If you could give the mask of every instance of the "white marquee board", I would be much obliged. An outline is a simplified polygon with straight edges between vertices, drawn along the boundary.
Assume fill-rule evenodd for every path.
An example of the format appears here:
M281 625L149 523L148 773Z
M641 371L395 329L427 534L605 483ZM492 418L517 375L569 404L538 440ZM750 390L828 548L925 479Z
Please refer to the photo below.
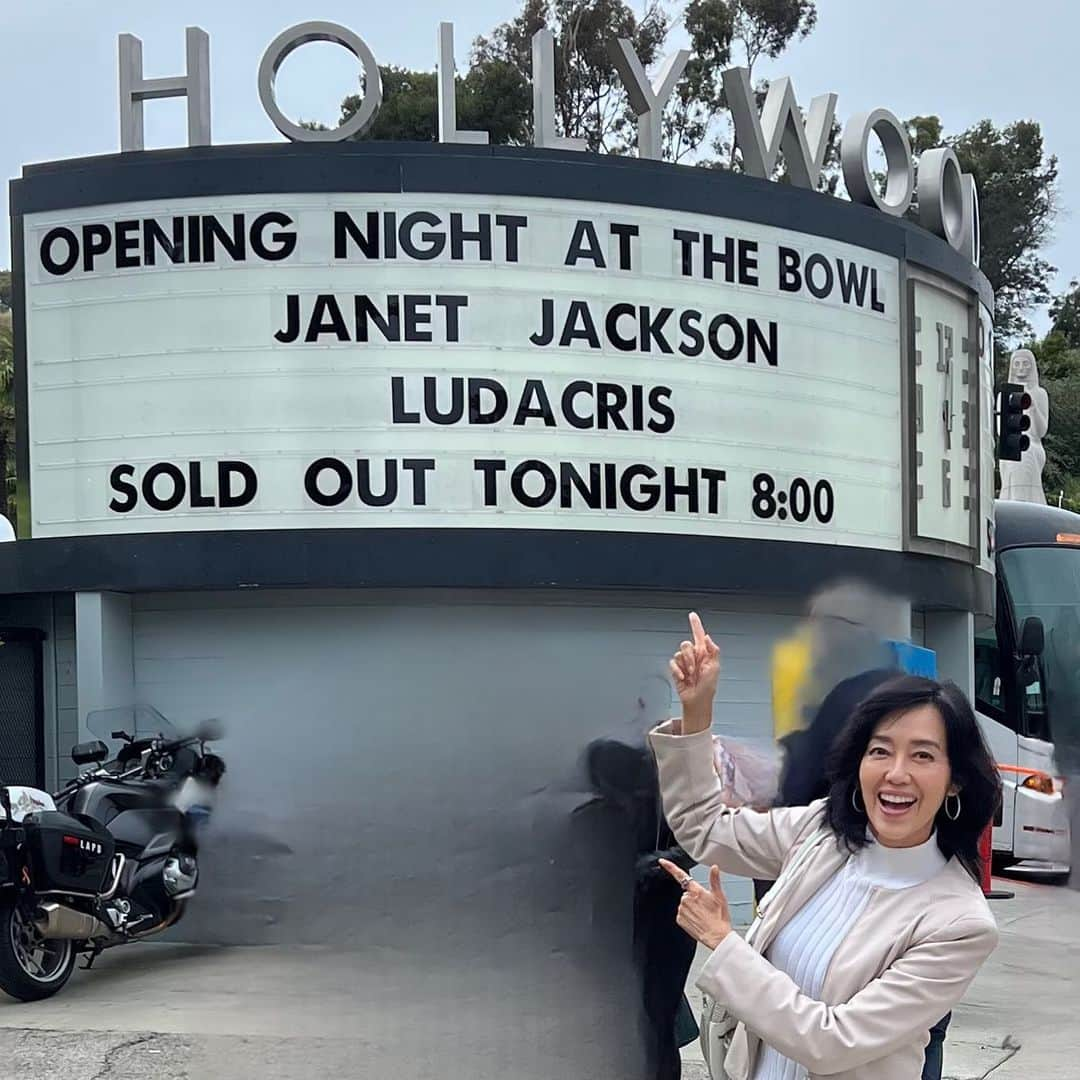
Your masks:
M900 550L903 540L900 299L896 259L835 241L724 218L623 205L488 195L290 194L168 200L26 215L24 236L32 535L37 537L188 530L434 526L674 533L807 541Z

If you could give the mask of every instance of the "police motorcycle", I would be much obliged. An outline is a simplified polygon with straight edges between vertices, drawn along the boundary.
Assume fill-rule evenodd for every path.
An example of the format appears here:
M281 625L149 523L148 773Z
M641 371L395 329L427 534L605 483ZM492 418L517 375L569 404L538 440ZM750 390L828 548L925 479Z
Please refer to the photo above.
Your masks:
M181 736L157 710L140 705L134 709L111 709L88 714L90 732L120 742L115 757L101 738L74 746L71 759L84 771L55 796L30 787L0 787L0 989L23 1002L54 996L68 981L79 955L85 956L87 969L104 949L144 939L177 923L198 882L197 845L200 827L209 815L215 790L225 771L224 762L205 745L222 736L216 721L205 721L193 735Z

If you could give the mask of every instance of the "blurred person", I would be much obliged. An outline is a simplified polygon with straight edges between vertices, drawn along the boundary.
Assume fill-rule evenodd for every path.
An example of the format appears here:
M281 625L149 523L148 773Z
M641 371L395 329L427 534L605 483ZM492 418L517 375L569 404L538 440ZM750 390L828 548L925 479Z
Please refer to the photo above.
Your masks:
M830 763L828 796L807 806L758 812L726 807L711 753L711 712L719 675L719 651L695 615L691 615L693 641L684 642L670 664L683 713L651 732L665 811L679 843L698 862L712 865L707 889L670 861L664 867L684 891L677 922L712 952L696 985L728 1011L719 1053L710 1054L711 1075L786 1080L842 1075L849 1080L910 1080L921 1073L931 1026L955 1005L998 942L997 926L979 886L978 840L999 804L1000 781L970 705L955 685L903 674L882 683L860 704L837 742ZM720 871L779 879L745 941L732 931L729 909L720 884Z
M634 958L642 983L642 1002L648 1027L646 1048L649 1076L654 1080L679 1080L681 1073L680 1047L694 1040L699 1033L684 992L697 943L677 925L676 915L683 892L661 865L661 859L687 873L695 863L676 842L662 811L655 763L646 745L632 746L610 738L593 741L587 749L587 768L594 790L623 813L632 828L636 853L634 909Z

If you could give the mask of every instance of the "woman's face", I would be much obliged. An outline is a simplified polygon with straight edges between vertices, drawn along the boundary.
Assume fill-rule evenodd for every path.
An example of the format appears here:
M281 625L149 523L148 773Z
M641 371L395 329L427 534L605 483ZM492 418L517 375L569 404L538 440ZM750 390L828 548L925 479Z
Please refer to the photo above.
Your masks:
M859 782L871 829L878 842L887 847L911 847L926 842L933 832L935 818L947 795L955 794L947 751L945 726L937 708L929 703L881 720L870 740L859 768Z

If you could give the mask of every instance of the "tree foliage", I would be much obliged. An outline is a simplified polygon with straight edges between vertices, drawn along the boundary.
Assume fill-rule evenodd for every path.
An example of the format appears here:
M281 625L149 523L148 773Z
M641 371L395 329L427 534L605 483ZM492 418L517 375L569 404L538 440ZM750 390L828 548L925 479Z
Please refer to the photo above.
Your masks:
M1080 510L1080 338L1077 334L1076 321L1078 294L1075 281L1063 296L1058 297L1051 305L1052 327L1044 338L1027 342L1038 363L1040 382L1048 394L1050 410L1049 427L1044 443L1047 458L1043 476L1045 490L1049 501L1056 502L1059 496L1070 509Z
M15 437L14 374L14 355L11 311L1 311L0 316L0 476L3 482L3 496L0 500L0 508L15 526ZM2 275L7 278L6 286L10 289L10 273L5 271ZM6 299L10 303L10 292Z
M1049 242L1057 209L1057 157L1045 155L1041 126L1034 121L1018 121L1000 130L986 119L951 141L963 170L973 174L979 191L982 249L980 265L995 291L995 325L998 336L1010 341L1031 330L1025 313L1050 301L1050 283L1055 270L1038 252Z
M623 154L632 152L636 142L636 122L609 51L612 38L629 38L646 69L652 68L675 46L668 40L679 19L690 41L691 58L665 110L663 129L665 160L737 166L721 82L721 70L735 62L751 69L763 57L775 58L792 42L807 37L817 21L814 0L689 0L679 14L671 0L647 0L639 13L622 0L523 0L519 14L474 41L468 73L457 78L458 127L488 131L491 143L526 144L533 141L531 80L533 35L544 26L552 30L554 42L556 128L560 134L584 139L589 150ZM382 110L363 138L427 141L436 138L437 87L434 73L382 68L384 95ZM359 107L360 96L351 96L342 103L343 121ZM835 165L835 146L828 163ZM757 88L764 95L767 82Z
M939 117L921 115L906 122L916 160L927 150L944 144L953 147L962 170L974 176L979 192L981 231L981 266L995 292L995 330L1002 344L1014 343L1032 332L1027 316L1033 308L1048 304L1054 268L1039 254L1049 241L1058 207L1057 179L1058 171L1057 157L1046 154L1040 125L1033 121L1018 121L1001 129L985 119L957 136L945 137Z
M465 76L456 78L456 103L459 128L486 130L493 144L520 144L526 142L531 128L531 90L525 76L508 64L500 61L475 64ZM365 140L435 141L437 137L437 80L434 72L421 72L388 66L380 68L383 87L383 104L370 127L359 137ZM342 102L340 123L349 119L361 105L361 95L351 95Z
M557 122L562 133L584 139L591 151L625 152L634 140L632 115L608 48L613 38L629 38L646 69L657 62L671 25L663 6L650 0L639 18L623 0L525 0L520 15L498 26L489 36L478 37L473 48L473 64L503 62L518 71L532 72L532 36L546 25L553 32Z

